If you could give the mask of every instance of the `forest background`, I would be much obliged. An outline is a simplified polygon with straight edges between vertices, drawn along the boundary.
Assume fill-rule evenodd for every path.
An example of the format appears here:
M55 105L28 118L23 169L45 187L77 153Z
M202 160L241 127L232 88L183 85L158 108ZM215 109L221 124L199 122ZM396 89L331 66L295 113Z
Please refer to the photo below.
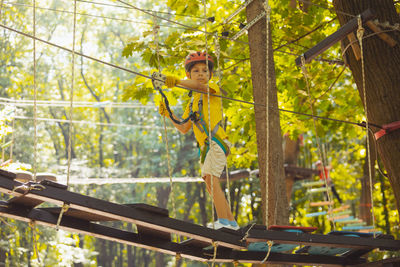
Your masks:
M167 128L172 175L183 181L196 181L175 183L174 192L170 193L170 185L137 178L168 178L168 156L166 151L163 120L158 115L157 106L161 96L153 88L150 80L125 70L116 68L76 55L73 72L71 53L38 41L35 44L36 61L33 61L33 40L2 27L0 43L0 83L2 163L12 158L13 163L6 166L9 170L19 169L56 174L59 180L65 183L67 178L69 123L73 121L71 155L70 190L117 203L146 203L172 210L172 198L175 202L178 219L204 225L211 220L211 202L200 179L197 149L193 135L181 135L167 122ZM76 24L75 51L149 76L160 68L164 74L185 77L182 61L190 51L208 50L217 62L221 73L214 73L214 82L219 82L227 97L253 103L249 51L246 33L235 41L220 37L223 32L229 32L230 37L240 30L240 23L246 24L246 14L243 10L228 23L223 21L240 6L242 1L208 0L205 12L201 1L185 1L181 0L124 2L120 1L91 1L78 0L76 4ZM5 218L1 222L0 261L7 266L129 266L173 266L175 258L150 251L90 237L36 226L36 236L29 225ZM279 109L311 114L304 76L294 62L297 57L338 29L339 25L330 1L314 1L310 4L284 0L272 2L271 25ZM303 139L296 165L313 169L318 158L316 138L320 138L325 159L333 168L332 178L340 195L357 215L365 169L365 129L354 125L326 120L318 120L315 133L311 117L281 111L280 118L282 131L293 140ZM349 69L344 65L339 42L307 67L312 83L311 97L315 114L354 123L365 120L361 101ZM58 0L33 2L25 0L1 2L0 24L33 35L33 5L35 5L35 35L39 38L66 48L72 49L74 19L74 2ZM254 170L258 168L253 105L228 99L222 99L227 131L234 146L229 161L229 170ZM230 183L230 195L232 208L240 225L262 221L260 185L255 175ZM374 212L377 230L392 234L399 240L399 216L388 180L376 171L373 186ZM318 227L320 234L332 230L326 217L307 218L309 198L299 182L293 188L290 210L290 224ZM165 92L174 111L179 114L188 99L186 90L176 88ZM86 178L101 178L103 182L78 184ZM203 266L204 264L181 260L180 266ZM71 119L69 111L72 87L74 105ZM131 225L112 223L113 226L133 230ZM381 258L389 254L371 253L371 258ZM219 35L204 35L205 26L207 31ZM215 22L207 21L206 17L215 17ZM37 244L38 255L33 251ZM155 42L155 30L159 34Z

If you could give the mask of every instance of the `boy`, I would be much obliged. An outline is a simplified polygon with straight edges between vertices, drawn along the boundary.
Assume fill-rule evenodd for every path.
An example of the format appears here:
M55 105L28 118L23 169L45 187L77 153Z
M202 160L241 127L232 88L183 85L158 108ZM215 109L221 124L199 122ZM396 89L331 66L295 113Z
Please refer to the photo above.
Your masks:
M165 82L166 86L171 88L177 85L204 92L205 94L194 92L191 100L188 104L182 117L184 119L190 117L190 120L182 124L178 124L170 118L175 127L182 133L186 134L192 127L201 152L200 158L202 177L205 182L207 190L211 196L212 192L218 219L214 224L216 230L223 227L237 230L239 227L235 220L220 184L219 179L224 169L231 144L221 124L222 118L221 105L221 98L210 95L209 101L207 93L208 88L207 84L212 75L214 63L212 58L204 52L196 52L188 55L185 61L185 65L186 75L189 80L180 80L175 77L167 76ZM162 116L170 116L163 101L161 102L159 111ZM210 94L220 95L220 89L215 85L211 85L209 89ZM209 120L211 121L212 141L209 140ZM208 105L210 101L210 120ZM213 184L213 191L210 189ZM175 115L171 115L177 120Z

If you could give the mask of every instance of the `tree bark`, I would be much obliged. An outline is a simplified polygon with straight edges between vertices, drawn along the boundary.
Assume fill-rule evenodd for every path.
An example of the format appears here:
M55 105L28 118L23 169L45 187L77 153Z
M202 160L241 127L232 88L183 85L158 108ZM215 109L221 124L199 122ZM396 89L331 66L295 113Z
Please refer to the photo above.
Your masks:
M269 73L269 77L267 77L266 51L267 47L266 19L263 18L251 27L248 31L253 90L253 96L255 103L255 117L257 137L258 158L260 173L260 181L263 212L265 212L266 200L268 196L268 222L265 222L265 216L263 216L264 223L268 225L277 224L288 224L288 204L286 200L285 176L283 165L283 160L282 141L277 100L277 93L271 36L269 34L269 60L268 65ZM267 78L269 81L269 123L269 153L268 157L269 169L268 176L266 174L266 149L267 145L266 134L266 108ZM247 22L251 21L264 10L260 1L253 1L247 8ZM268 177L268 192L266 192L266 186L265 182Z
M391 47L376 35L365 37L373 32L368 27L364 26L365 32L363 42L363 54L365 65L365 88L367 100L364 104L368 110L368 118L369 122L382 126L400 120L400 67L400 46L398 45ZM376 14L376 18L381 22L389 22L392 26L396 23L400 23L400 18L396 11L393 0L382 0L378 1L370 0L334 0L333 4L337 13L337 17L342 25L352 18L344 13L357 15L369 8ZM400 156L400 131L395 131L377 140L378 151L384 165L388 174L390 183L393 189L395 196L397 208L400 212L400 164L397 163ZM363 91L363 79L361 61L356 60L351 50L347 50L348 63L353 75L355 81L362 101L364 102ZM396 31L385 32L398 42L400 41L400 33ZM373 127L373 133L379 130ZM349 42L344 39L345 45Z

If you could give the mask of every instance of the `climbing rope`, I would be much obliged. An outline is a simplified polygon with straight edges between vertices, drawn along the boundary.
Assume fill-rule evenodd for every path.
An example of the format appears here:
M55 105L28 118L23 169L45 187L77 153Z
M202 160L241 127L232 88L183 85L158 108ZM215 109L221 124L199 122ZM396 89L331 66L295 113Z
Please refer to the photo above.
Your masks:
M70 207L70 205L66 203L64 203L62 207L57 221L56 228L57 232L59 230L59 226L61 222L62 217L65 212L67 212Z
M209 147L210 151L211 151L214 145L212 141L212 134L210 110L210 95L211 97L210 91L209 82L207 82L207 91L208 111L208 134L209 132L208 140L210 148ZM214 201L214 181L213 176L214 175L210 174L211 189L212 219L212 223L213 229L215 229L214 216L215 218L214 209L215 204ZM209 64L208 63L208 41L207 34L205 34L205 42L206 62L206 66L208 70L207 74L205 75L209 75L211 70L208 69ZM207 14L206 0L202 0L203 5L204 15L206 18ZM205 32L207 32L207 22L206 20L204 24ZM213 264L214 266L214 261Z
M214 41L216 57L217 57L217 69L216 71L218 79L217 83L220 89L221 87L222 79L222 75L220 65L220 48L218 36L216 34ZM225 171L226 169L226 184L227 190L226 194L228 202L229 207L231 208L230 185L228 163L226 160ZM220 98L221 108L221 117L222 127L225 131L224 111L223 110L223 100L224 99Z
M178 266L181 259L182 259L182 255L180 253L176 253L175 256L175 266Z
M36 39L33 39L33 78L34 100L34 104L33 108L34 118L34 141L33 172L33 181L36 182L37 162L37 108L36 104L37 100L37 96L36 75ZM36 10L37 9L33 8L33 35L35 38L36 34ZM33 1L33 6L35 7L36 5L36 1L34 0Z
M269 79L270 73L269 65L270 57L269 53L270 37L270 27L269 29L271 8L268 0L263 3L263 8L265 9L266 15L266 154L265 158L266 162L265 191L265 224L268 228L269 222L269 169L270 139L270 135L269 128L270 130L269 111L269 97L271 89L270 86L271 84ZM275 196L277 193L275 191ZM274 218L276 221L276 216Z
M17 186L15 186L12 191L13 192L19 192L16 190L21 190L24 192L21 194L25 195L31 191L31 190L35 190L40 191L46 189L46 187L42 185L37 183L28 182L21 185Z
M69 118L70 122L69 126L68 145L68 153L67 180L67 188L69 184L70 173L71 167L71 163L72 141L72 134L73 126L72 128L73 112L73 101L74 87L75 79L74 81L75 71L75 50L76 28L76 0L74 0L74 8L73 25L73 29L72 52L72 67L71 84L70 97Z
M367 102L366 89L365 64L364 60L363 43L364 27L363 29L361 15L359 15L357 20L358 22L357 37L359 41L360 45L361 59L362 83L362 88L364 107L365 111L366 125L366 138L367 148L368 168L368 172L370 187L371 208L371 212L373 227L375 230L375 223L374 208L373 195L372 172L370 147L369 134L369 124ZM376 236L376 232L374 232L374 237Z
M332 205L332 199L328 185L328 183L325 168L326 170L326 167L325 160L323 156L319 138L318 135L316 121L315 117L314 117L313 118L313 125L316 137L317 149L319 157L321 160L323 177L324 181L325 187L327 191L328 203L329 201L328 209L329 213L331 213L333 208ZM307 90L308 99L311 111L313 115L314 116L314 112L313 103L311 96L310 89L310 84L307 70L304 56L305 55L301 56L301 66L302 72L305 78ZM333 228L335 231L336 227L334 220L332 224Z
M76 1L78 0L74 0L74 9L73 24L73 28L72 53L72 66L71 83L70 96L69 119L69 128L68 139L67 162L67 183L66 185L68 189L70 179L71 165L72 142L72 136L73 126L72 122L73 118L73 101L74 87L75 79L74 81L75 71L75 50L76 28ZM68 210L69 206L70 205L64 202L63 206L60 213L57 221L56 230L58 230L59 224L61 221L63 214Z
M211 266L213 267L215 264L217 255L218 243L217 241L213 241L212 244L214 250L213 255L212 264Z
M264 264L267 260L270 254L272 247L274 243L273 241L269 240L266 242L268 246L268 251L265 257L261 262L261 264Z
M167 157L167 163L169 179L171 190L172 203L173 213L173 217L176 218L177 216L175 201L175 194L174 185L172 179L172 172L170 155L169 150L168 132L167 129L165 116L162 116L163 120L164 132L165 142ZM159 54L159 43L158 39L159 37L158 32L159 34L159 29L158 22L156 17L154 17L154 25L153 30L154 40L156 47L156 54L157 58L158 72L161 73L161 68ZM179 235L176 236L178 241L179 243ZM172 114L170 114L171 116L169 117L173 118ZM162 92L161 89L160 92Z
M253 223L247 230L242 239L239 241L244 242L247 240L247 239L249 235L250 231L256 224L257 223Z
M36 222L34 220L30 220L29 223L29 225L31 229L33 245L34 255L36 255L37 258L39 263L41 263L39 255L39 252L37 244L37 237Z
M14 135L15 123L15 114L12 118L12 124L11 129L12 127L11 136L11 142L9 155L9 159L12 163L13 159L13 148L15 139Z

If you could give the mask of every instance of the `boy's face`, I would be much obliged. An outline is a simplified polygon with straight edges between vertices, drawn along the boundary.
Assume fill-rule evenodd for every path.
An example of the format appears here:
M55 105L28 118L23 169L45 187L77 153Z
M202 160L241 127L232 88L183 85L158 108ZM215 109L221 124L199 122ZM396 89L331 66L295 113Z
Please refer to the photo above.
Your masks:
M209 79L211 76L208 70L208 68L206 64L204 63L198 63L194 65L190 71L190 72L191 73L187 72L187 77L192 80L194 80L200 83L205 84L209 81Z

